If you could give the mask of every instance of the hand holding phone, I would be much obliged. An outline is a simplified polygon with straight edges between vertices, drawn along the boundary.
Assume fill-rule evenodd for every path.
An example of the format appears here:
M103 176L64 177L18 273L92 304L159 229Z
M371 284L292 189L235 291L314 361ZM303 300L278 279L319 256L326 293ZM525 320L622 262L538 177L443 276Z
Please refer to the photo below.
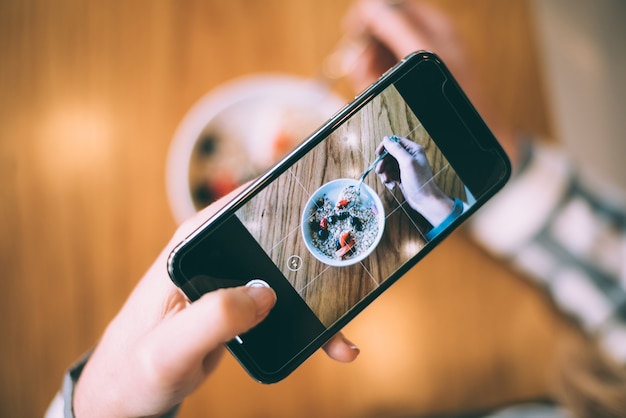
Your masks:
M431 250L457 226L502 187L510 175L510 164L501 147L471 105L446 67L436 55L428 52L418 52L407 57L333 117L285 158L263 175L176 247L167 261L170 277L192 301L216 289L252 285L270 286L277 294L277 303L267 318L253 329L234 338L226 345L250 375L264 383L276 382L284 378ZM362 172L383 152L382 147L389 153L376 166L377 176L370 176L360 183Z

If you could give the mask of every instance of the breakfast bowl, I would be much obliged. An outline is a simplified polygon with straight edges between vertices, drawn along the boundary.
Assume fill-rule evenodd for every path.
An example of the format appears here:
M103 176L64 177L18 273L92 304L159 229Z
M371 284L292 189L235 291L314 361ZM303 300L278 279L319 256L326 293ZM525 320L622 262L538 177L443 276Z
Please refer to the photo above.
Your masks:
M311 195L306 204L302 214L301 231L307 249L315 258L325 264L336 267L343 267L358 263L366 258L375 250L383 235L385 223L385 215L383 205L379 197L371 187L354 179L337 179L324 184Z
M175 219L180 223L201 209L242 184L258 176L279 160L325 121L343 105L344 100L320 82L287 74L254 74L229 81L212 90L198 100L184 117L175 132L168 154L166 173L168 199Z

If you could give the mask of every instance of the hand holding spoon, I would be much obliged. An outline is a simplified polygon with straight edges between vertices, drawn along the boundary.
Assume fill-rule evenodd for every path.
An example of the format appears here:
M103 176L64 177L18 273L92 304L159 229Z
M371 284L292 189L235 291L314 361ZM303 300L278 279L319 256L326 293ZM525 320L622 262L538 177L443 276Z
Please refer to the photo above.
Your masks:
M360 194L361 185L368 174L375 168L378 163L388 155L388 152L385 148L378 156L367 168L363 173L360 178L359 183L357 187L357 195ZM389 139L396 143L400 143L400 139L397 135L392 135Z

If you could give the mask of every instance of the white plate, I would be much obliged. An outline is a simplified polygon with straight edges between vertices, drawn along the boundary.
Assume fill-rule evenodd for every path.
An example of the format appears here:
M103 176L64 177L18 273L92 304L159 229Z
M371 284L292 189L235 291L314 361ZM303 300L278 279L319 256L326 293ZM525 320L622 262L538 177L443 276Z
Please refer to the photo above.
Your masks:
M214 164L209 163L206 168L208 175L222 171L246 169L247 176L260 174L276 162L277 156L272 154L272 144L280 129L289 129L294 136L295 144L299 143L320 126L346 102L325 86L308 79L279 74L263 74L239 78L227 83L206 94L190 109L177 128L169 150L166 171L166 183L168 198L175 220L180 223L197 211L193 196L190 172L193 154L197 141L206 130L215 128L220 131L221 140L227 141L229 146Z

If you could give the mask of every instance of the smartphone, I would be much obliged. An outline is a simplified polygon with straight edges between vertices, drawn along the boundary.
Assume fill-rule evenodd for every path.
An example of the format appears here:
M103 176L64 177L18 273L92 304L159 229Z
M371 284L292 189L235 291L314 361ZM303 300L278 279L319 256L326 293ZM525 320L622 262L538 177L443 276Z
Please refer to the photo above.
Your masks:
M270 286L277 294L277 304L261 324L225 344L252 378L264 383L278 382L287 376L413 266L504 185L510 175L510 163L503 150L439 57L431 52L419 51L406 57L305 140L282 160L262 175L176 247L168 259L169 276L192 302L206 293L221 288L240 286ZM363 177L368 166L374 169Z

